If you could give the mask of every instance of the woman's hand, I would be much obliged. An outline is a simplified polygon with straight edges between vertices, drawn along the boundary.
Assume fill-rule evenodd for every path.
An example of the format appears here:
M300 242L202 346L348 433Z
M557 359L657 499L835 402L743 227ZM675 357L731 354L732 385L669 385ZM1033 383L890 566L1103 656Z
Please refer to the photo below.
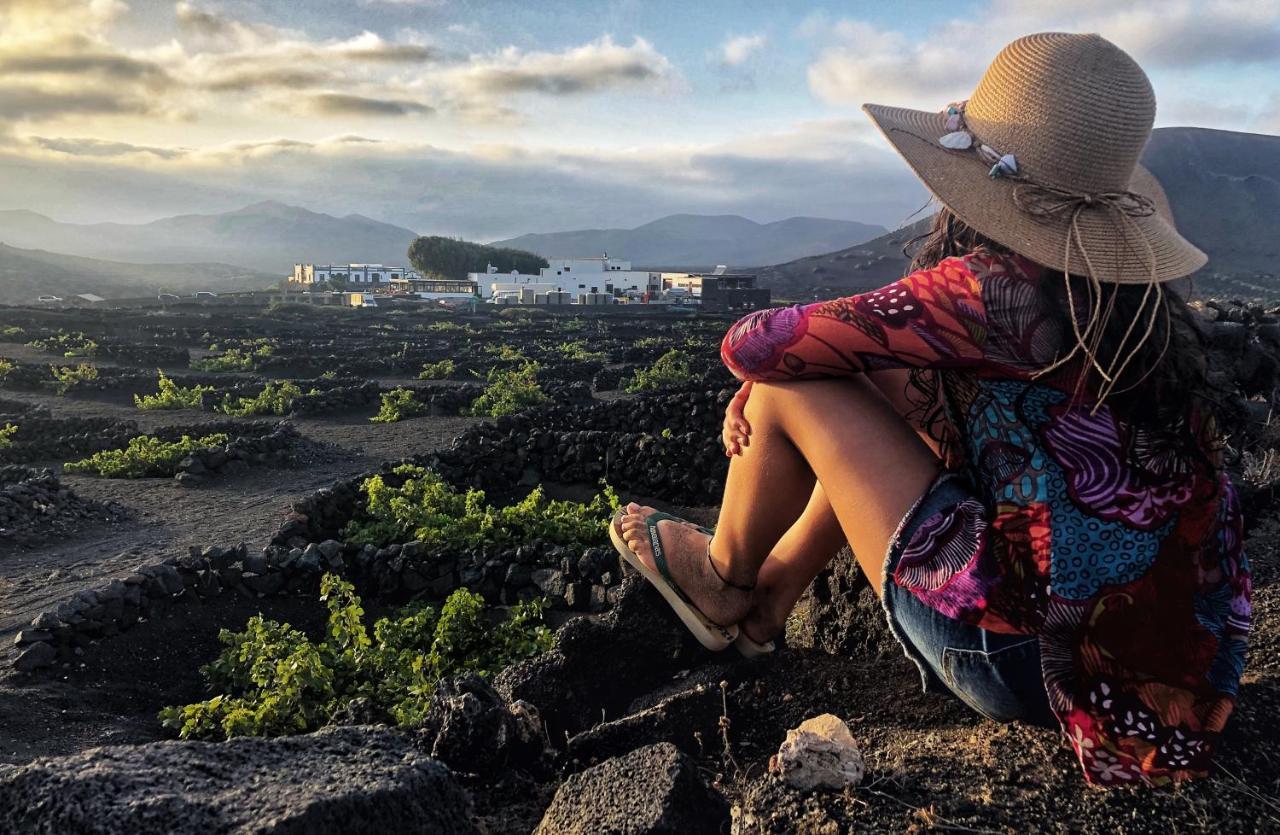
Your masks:
M727 407L722 430L722 440L728 457L742 453L742 449L749 445L749 439L751 431L750 425L744 416L744 411L753 383L749 381L742 384Z

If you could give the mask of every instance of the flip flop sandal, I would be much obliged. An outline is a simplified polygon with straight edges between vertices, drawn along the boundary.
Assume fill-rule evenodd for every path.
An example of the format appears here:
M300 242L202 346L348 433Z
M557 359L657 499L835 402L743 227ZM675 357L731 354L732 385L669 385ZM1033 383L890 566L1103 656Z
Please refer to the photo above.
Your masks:
M712 651L724 650L740 636L737 625L727 626L716 623L703 614L675 582L671 575L664 550L658 535L657 523L664 520L684 524L693 524L670 514L655 511L645 522L658 571L649 568L625 542L619 529L619 523L626 514L620 510L610 523L610 537L620 555L655 587L679 617L686 627L703 646ZM698 530L710 534L711 530L695 525Z

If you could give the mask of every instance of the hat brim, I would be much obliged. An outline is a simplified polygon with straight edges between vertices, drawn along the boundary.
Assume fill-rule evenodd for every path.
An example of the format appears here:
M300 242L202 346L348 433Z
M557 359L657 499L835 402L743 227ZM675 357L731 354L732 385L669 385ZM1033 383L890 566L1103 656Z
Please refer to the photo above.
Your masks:
M1044 221L1023 211L1014 203L1015 180L988 177L988 169L972 150L955 151L942 147L936 140L946 133L946 114L869 104L862 108L932 193L970 228L1047 268L1081 274L1088 273L1081 248L1087 253L1095 277L1103 282L1143 284L1154 280L1167 281L1187 276L1206 265L1208 256L1176 232L1165 195L1153 176L1139 166L1130 182L1130 190L1151 197L1158 211L1123 223L1114 211L1101 206L1087 207L1079 213L1080 245L1068 249L1070 217L1061 216Z

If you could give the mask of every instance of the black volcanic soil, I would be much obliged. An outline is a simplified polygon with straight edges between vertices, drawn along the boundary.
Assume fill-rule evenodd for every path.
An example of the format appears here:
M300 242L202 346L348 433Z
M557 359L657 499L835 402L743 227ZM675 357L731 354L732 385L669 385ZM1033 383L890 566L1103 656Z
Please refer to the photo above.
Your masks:
M917 674L874 617L861 622L842 653L825 652L805 637L816 606L811 600L794 618L792 647L759 661L700 654L664 686L676 692L696 681L726 682L724 736L714 722L700 729L699 768L736 805L739 831L759 833L924 832L1280 832L1280 518L1255 519L1247 545L1255 573L1255 629L1239 707L1227 730L1218 773L1210 780L1173 789L1106 792L1088 787L1059 732L989 722L950 698L920 693ZM323 614L316 600L283 597L253 601L229 592L206 604L191 596L165 616L90 647L74 662L33 677L14 673L4 664L15 633L34 615L76 592L133 569L204 545L265 544L293 500L342 478L370 470L380 462L447 446L472 419L424 417L391 424L371 424L372 408L295 420L305 437L333 446L334 455L308 467L259 469L187 490L168 479L120 481L68 475L65 482L85 498L119 501L134 514L121 524L83 528L71 537L0 555L0 763L18 763L110 743L138 743L164 737L154 715L161 706L203 697L197 669L216 655L219 628L238 628L257 611L314 630ZM855 790L804 795L786 789L766 774L767 763L788 730L814 714L833 712L848 722L867 759L867 780ZM536 825L556 786L510 773L497 781L467 780L481 822L491 833L525 833ZM101 415L137 422L143 429L219 419L197 411L142 413L117 392L89 399L3 390L4 399L49 405L56 416ZM715 508L676 509L700 521L712 521Z

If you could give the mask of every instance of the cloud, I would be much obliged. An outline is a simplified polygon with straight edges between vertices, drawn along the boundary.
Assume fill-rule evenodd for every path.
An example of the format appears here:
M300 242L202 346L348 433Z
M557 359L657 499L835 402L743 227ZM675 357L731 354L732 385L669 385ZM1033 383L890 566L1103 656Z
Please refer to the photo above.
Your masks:
M386 116L431 115L436 109L422 103L406 100L373 98L349 94L331 93L317 93L307 97L303 108L323 116Z
M473 56L466 66L451 76L460 88L480 94L497 95L520 93L539 93L555 95L569 95L595 92L612 87L659 83L672 77L674 70L669 60L644 39L636 36L631 46L618 45L607 35L588 44L558 52L524 52L512 46L489 56Z
M928 30L907 32L881 28L860 19L832 20L824 15L813 15L800 25L800 32L824 44L808 71L809 89L820 99L838 105L857 105L870 100L936 109L971 92L986 65L1005 44L1027 33L1042 31L1095 31L1112 40L1147 67L1186 70L1215 65L1237 66L1280 63L1280 0L1149 0L1120 4L1104 0L1087 0L1066 4L1051 0L989 0L986 6Z
M739 66L746 62L751 56L763 48L768 41L763 34L754 34L752 35L741 35L728 37L721 45L719 51L720 60L723 65L731 67Z
M127 92L115 93L108 91L56 91L34 86L20 84L10 85L0 85L0 113L4 113L6 118L14 121L70 115L145 114L153 112L154 106L146 97L136 96Z
M74 156L101 157L120 157L137 155L152 156L168 159L173 159L189 154L189 149L146 146L88 138L67 138L34 136L29 138L32 143L41 148Z
M310 143L279 139L199 149L183 149L166 159L147 150L109 149L61 138L54 149L31 140L18 148L0 148L0 180L7 182L0 208L17 193L23 195L23 207L68 220L101 220L107 205L114 220L140 220L193 211L222 211L269 198L341 215L356 212L426 232L490 240L529 232L605 226L633 226L676 212L735 213L766 221L804 214L895 224L924 202L924 192L892 153L865 141L865 129L851 119L808 124L796 130L746 140L695 147L653 147L637 151L538 150L507 144L477 145L460 152L422 143L365 140L349 137Z

